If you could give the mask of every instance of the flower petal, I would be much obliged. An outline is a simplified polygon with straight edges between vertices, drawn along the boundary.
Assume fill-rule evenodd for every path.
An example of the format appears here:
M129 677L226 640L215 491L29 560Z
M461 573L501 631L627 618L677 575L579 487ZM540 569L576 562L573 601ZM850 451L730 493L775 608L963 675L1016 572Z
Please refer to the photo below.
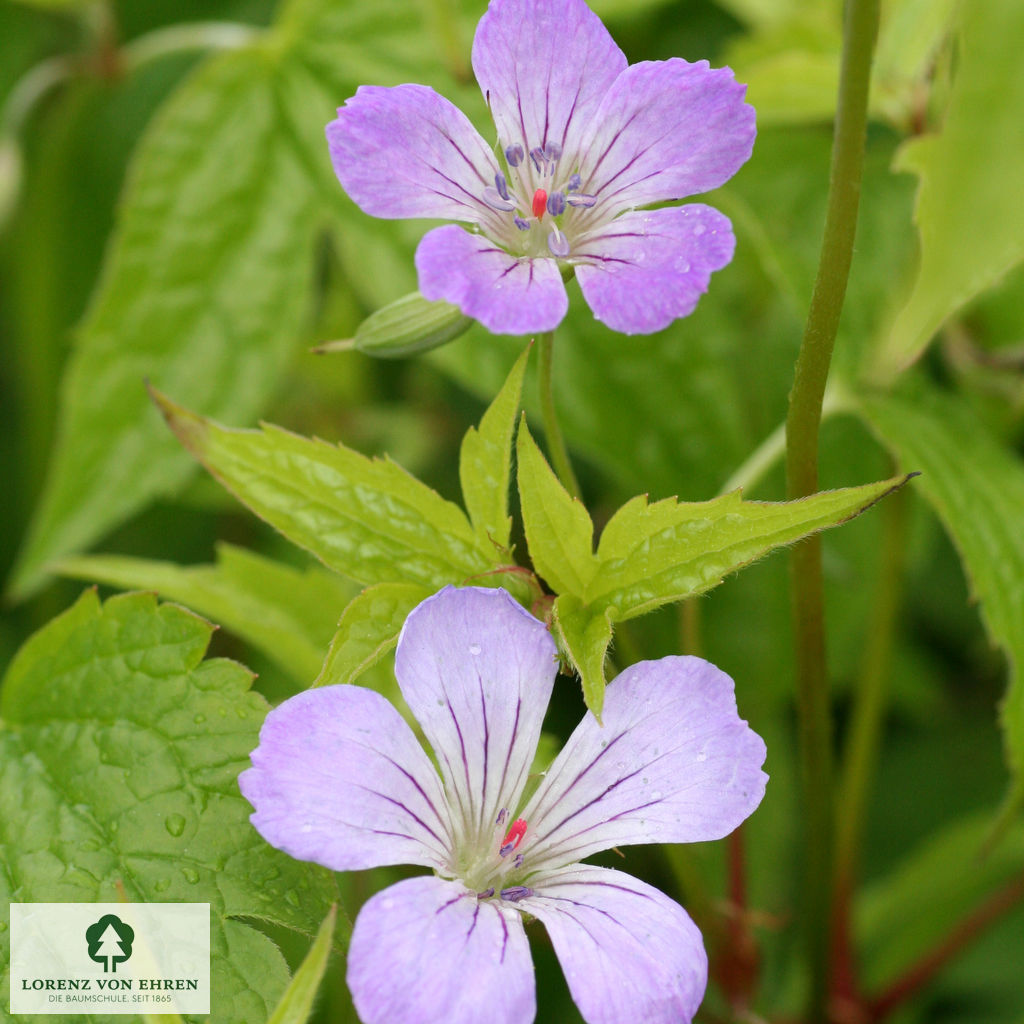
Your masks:
M708 288L711 273L730 263L736 243L728 218L704 204L689 204L678 207L622 214L598 233L587 236L574 250L573 257L581 260L575 270L583 295L597 319L613 329L626 334L646 334L665 328L675 319L689 315Z
M543 921L563 969L572 996L587 1024L620 1024L624 1021L642 1021L646 1024L689 1024L701 1002L707 983L707 959L699 930L682 908L657 889L621 871L589 865L576 865L545 876L534 888L534 894L516 905Z
M766 754L764 742L738 717L732 679L711 664L696 657L671 657L633 664L607 687L602 727L589 711L561 752L522 815L531 827L521 848L530 869L552 869L613 846L659 842L691 842L718 839L729 833L760 804L767 778L760 769Z
M475 75L494 116L502 148L519 143L526 152L553 142L574 160L590 121L612 83L627 66L627 60L598 17L580 0L492 0L477 29L473 44L472 61Z
M529 948L519 913L495 901L479 900L460 883L429 876L406 879L378 893L363 906L355 923L348 954L347 979L360 1020L367 1024L512 1024L529 1024L536 1015L535 985Z
M501 809L512 811L527 778L556 673L555 645L545 626L522 608L508 593L500 589L447 587L412 610L403 628L396 652L395 673L405 699L435 751L454 814L458 814L470 837L493 834Z
M240 791L255 808L251 821L268 842L298 859L312 861L338 871L406 863L442 867L450 861L450 817L439 778L411 729L387 700L375 692L348 684L311 689L290 698L269 713L261 729L259 746L252 754L252 766L239 776Z
M465 115L446 99L427 86L408 84L391 87L361 86L326 129L331 159L337 176L345 191L365 213L382 218L446 218L501 227L495 213L482 200L484 189L493 185L497 165L489 148Z
M580 169L584 191L599 198L593 211L609 219L615 212L660 201L683 198L711 190L729 179L750 156L756 131L754 108L743 102L746 87L736 82L730 68L710 69L706 60L692 64L680 58L632 65L615 80L594 119L595 130Z
M477 320L494 334L522 335L555 329L568 311L568 297L555 259L515 259L481 235L472 235L454 224L432 229L420 242L415 257L421 293L430 300L445 300L458 306L464 314Z

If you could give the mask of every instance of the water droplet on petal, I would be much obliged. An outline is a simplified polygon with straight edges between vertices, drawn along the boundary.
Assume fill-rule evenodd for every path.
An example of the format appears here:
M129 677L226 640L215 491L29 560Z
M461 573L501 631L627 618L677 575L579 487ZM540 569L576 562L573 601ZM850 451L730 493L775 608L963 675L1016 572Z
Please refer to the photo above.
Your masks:
M660 790L656 790L652 792L651 796L653 800L659 800L663 798L663 794Z
M469 653L474 656L480 655L481 650L480 644L474 643L469 645Z
M706 751L701 750L696 756L696 760L699 762L703 762L707 760L707 755Z
M698 237L704 234L706 230L705 226L699 223L694 226L693 232L694 236Z

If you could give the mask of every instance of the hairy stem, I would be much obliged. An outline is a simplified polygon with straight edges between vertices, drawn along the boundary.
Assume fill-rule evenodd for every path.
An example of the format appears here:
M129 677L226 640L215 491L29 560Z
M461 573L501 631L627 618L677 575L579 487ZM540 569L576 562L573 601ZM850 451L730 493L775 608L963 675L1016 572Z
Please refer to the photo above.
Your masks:
M818 490L818 443L822 403L851 263L863 166L871 60L878 28L879 0L848 0L844 20L844 41L826 217L821 256L801 348L797 360L786 425L787 497L796 500ZM810 972L809 1020L827 1020L833 865L833 787L832 726L825 658L823 583L820 541L815 536L793 547L792 557L794 639L796 646L796 688L803 797L806 819L806 866L802 913Z
M568 492L577 499L581 498L581 492L570 460L556 412L553 393L552 374L554 331L542 333L538 337L539 362L538 375L538 382L542 419L549 452L555 473Z

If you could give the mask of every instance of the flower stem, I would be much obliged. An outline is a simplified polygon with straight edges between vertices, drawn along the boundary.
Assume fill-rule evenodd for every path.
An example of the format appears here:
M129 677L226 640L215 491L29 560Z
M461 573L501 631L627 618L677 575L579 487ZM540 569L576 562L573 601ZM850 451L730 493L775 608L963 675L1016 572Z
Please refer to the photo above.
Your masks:
M792 500L812 494L818 489L818 443L822 403L852 258L864 154L871 62L878 26L879 0L848 0L845 13L843 49L827 209L821 256L791 392L786 427L787 497ZM794 639L796 646L796 691L806 832L806 864L803 916L811 980L809 1018L816 1021L827 1020L833 862L833 786L832 725L826 672L823 583L820 540L812 537L793 547L792 557Z
M577 499L581 498L580 488L573 470L555 409L552 380L553 347L554 331L549 331L538 335L539 364L538 382L542 419L553 467L559 479L568 492Z

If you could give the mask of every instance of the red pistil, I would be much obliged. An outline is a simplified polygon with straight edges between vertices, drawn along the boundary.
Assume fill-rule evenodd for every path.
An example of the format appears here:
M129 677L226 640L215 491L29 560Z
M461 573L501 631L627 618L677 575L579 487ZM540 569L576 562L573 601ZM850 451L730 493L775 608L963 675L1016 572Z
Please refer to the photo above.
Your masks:
M504 839L499 850L500 857L506 856L520 845L527 829L527 824L525 820L520 818L514 821Z
M543 215L545 211L548 197L547 193L543 188L538 188L535 192L532 202L532 210L533 214L538 220L542 219Z

